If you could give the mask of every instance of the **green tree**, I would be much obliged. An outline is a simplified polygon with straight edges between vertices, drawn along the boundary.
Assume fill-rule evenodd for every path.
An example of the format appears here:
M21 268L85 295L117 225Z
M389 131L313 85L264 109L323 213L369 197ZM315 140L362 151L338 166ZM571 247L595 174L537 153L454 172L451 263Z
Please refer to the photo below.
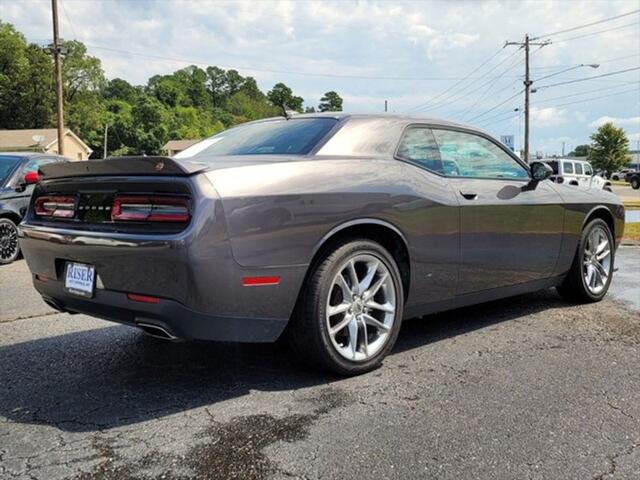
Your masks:
M608 122L603 125L594 133L590 137L592 141L590 148L588 159L596 169L601 169L607 172L613 172L623 167L627 162L629 141L623 129L615 127L614 123Z
M277 83L267 94L268 99L274 106L279 107L285 105L290 108L297 111L302 112L304 99L302 97L294 96L292 90L283 83Z
M585 157L589 156L590 146L585 144L586 145L577 145L572 152L569 153L569 156L574 157Z
M65 102L72 102L78 92L93 92L98 93L105 87L107 83L101 66L101 62L98 58L88 55L85 45L78 41L67 41L64 43L67 50L63 63L63 81Z
M320 103L318 106L318 110L321 112L325 112L342 111L343 99L334 91L330 91L325 93L323 97L320 99Z
M65 125L74 130L100 157L104 146L104 126L109 126L107 151L111 155L134 154L157 154L168 139L202 138L239 123L279 115L283 104L298 111L303 111L303 98L294 95L291 89L282 83L278 83L266 94L260 90L254 78L242 76L237 70L226 70L213 66L204 69L192 65L169 74L152 76L144 86L134 86L120 78L106 80L99 58L88 55L86 46L78 41L66 41L67 54L63 63L63 84L65 107ZM50 53L35 45L27 43L23 35L11 25L0 21L0 128L42 128L55 126L55 87L53 65ZM334 92L327 92L322 101L327 110L340 110L342 99ZM307 107L307 111L315 111L314 107Z
M53 69L51 57L39 47L33 44L28 45L23 35L15 30L12 25L0 21L0 129L35 128L40 128L52 126L54 107Z
M115 78L107 82L107 83L103 91L103 97L107 100L122 100L132 104L140 94L140 90L125 80L119 78Z

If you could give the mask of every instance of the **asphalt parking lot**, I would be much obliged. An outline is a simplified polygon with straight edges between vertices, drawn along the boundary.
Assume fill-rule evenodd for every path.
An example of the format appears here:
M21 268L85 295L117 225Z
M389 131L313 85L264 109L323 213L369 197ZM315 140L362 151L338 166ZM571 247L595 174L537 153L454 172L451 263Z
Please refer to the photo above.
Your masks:
M622 247L618 255L618 271L609 297L599 304L580 306L566 304L551 290L405 322L396 349L379 371L345 380L308 371L278 345L238 345L203 343L168 343L148 338L133 328L52 312L33 291L24 260L0 269L0 478L79 479L198 478L351 478L640 479L640 247Z

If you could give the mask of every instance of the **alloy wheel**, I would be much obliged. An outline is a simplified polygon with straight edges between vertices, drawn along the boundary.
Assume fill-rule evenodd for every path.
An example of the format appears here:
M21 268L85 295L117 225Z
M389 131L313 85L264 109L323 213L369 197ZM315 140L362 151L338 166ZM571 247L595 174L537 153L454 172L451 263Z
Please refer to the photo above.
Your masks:
M594 295L600 294L607 284L611 268L611 245L609 239L603 227L597 225L589 234L584 248L583 261L583 272L584 282L590 292Z
M333 347L340 355L349 360L359 362L366 361L375 355L387 344L397 312L396 294L397 289L389 269L381 259L371 254L356 254L342 263L331 284L326 306L326 324Z
M11 224L7 222L2 222L0 225L0 260L7 262L15 258L18 250L18 237L16 228Z

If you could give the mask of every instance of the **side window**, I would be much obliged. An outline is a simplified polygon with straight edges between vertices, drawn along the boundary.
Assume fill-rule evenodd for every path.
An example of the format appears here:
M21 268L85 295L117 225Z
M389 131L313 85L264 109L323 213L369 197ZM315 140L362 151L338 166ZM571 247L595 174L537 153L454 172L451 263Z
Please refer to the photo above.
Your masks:
M592 173L592 169L590 165L591 164L584 164L584 174L587 175L591 176L593 172Z
M575 173L578 175L582 175L583 173L583 171L582 164L578 163L575 163Z
M564 174L572 174L574 173L573 164L572 162L563 162L563 166Z
M528 171L498 146L485 138L476 135L453 131L433 129L433 132L439 148L444 170L447 175L464 177L485 178L529 179Z
M397 155L406 160L414 162L427 169L441 174L445 173L439 150L432 131L430 128L422 127L410 127L405 132L400 142Z
M34 160L30 160L27 164L22 167L20 174L20 176L23 176L28 173L33 172L37 172L38 170L38 163Z

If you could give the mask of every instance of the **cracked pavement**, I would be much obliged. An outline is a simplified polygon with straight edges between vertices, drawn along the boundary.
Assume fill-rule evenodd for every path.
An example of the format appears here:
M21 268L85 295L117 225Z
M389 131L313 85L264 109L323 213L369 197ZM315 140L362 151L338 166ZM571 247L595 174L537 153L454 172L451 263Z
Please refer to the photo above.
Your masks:
M609 297L597 305L566 305L552 289L405 322L394 352L379 370L356 378L342 379L307 370L278 345L239 345L198 342L169 343L147 337L137 330L87 317L53 313L33 291L24 260L0 268L0 478L9 479L279 478L354 478L640 479L640 248L622 247L618 255L618 271Z

